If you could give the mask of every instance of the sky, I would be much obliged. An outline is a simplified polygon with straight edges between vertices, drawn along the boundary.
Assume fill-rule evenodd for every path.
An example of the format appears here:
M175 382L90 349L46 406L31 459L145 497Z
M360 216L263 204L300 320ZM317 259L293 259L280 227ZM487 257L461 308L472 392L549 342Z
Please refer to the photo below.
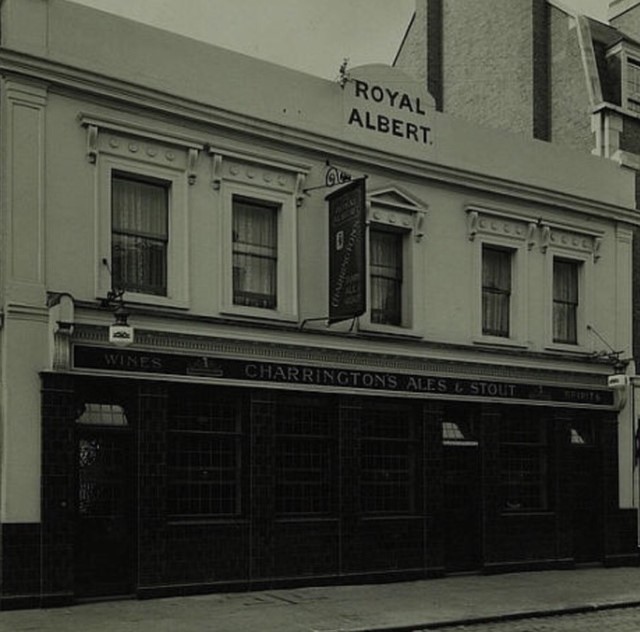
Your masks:
M184 35L328 79L336 79L342 61L348 57L350 67L371 63L391 64L413 13L416 0L72 0L79 3L123 16ZM606 22L608 0L558 0L561 4Z

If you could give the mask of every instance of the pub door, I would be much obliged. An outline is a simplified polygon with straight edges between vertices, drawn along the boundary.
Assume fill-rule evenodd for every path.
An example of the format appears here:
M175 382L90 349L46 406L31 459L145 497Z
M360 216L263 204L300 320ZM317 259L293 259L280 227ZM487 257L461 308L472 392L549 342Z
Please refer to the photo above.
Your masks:
M479 570L482 561L481 494L482 490L479 446L473 435L473 430L469 424L444 421L443 431L444 521L445 566L446 572L461 572Z
M603 513L601 487L601 465L600 450L596 444L593 425L586 423L573 424L571 431L572 476L573 480L572 513L573 531L574 559L576 563L586 563L602 561L603 552Z
M77 477L75 560L75 594L79 597L99 597L131 594L134 586L134 547L135 539L133 513L134 489L131 433L129 427L113 427L109 428L78 426L76 459Z

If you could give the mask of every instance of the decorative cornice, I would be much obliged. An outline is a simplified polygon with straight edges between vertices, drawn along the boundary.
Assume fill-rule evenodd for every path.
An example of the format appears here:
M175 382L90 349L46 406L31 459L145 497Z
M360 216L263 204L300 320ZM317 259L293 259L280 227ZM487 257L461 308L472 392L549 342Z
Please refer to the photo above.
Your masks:
M477 235L481 234L510 239L517 241L525 241L530 251L535 243L537 224L535 220L531 218L505 212L484 208L469 206L467 210L467 228L469 241L474 241Z
M574 226L545 221L539 222L542 234L540 250L544 253L551 247L568 251L573 251L592 255L595 263L602 257L600 252L603 238L603 234L601 231L589 230Z
M133 124L129 122L111 118L104 118L86 114L80 114L77 119L87 131L86 149L88 162L96 165L99 153L119 154L127 153L142 157L146 160L152 162L163 160L168 164L174 163L176 159L176 151L185 152L184 164L189 184L194 184L197 176L196 172L198 156L204 146L182 135L175 135L161 134L147 126ZM101 135L109 138L101 140Z
M405 175L473 189L589 214L611 220L640 225L640 219L634 209L549 190L543 188L475 173L449 166L437 165L420 160L335 139L261 120L205 104L190 101L155 90L35 57L3 49L0 53L0 67L6 75L26 76L45 82L60 92L80 92L136 107L149 112L172 115L177 120L204 124L226 130L233 130L238 134L296 147L321 155L325 159L348 155L353 162L363 162L370 166Z
M311 166L273 160L265 157L261 154L249 152L241 152L217 147L209 146L208 151L212 158L212 187L216 190L220 189L222 182L226 179L254 184L270 189L292 191L295 197L297 206L300 207L305 197L303 190L306 177L311 168Z

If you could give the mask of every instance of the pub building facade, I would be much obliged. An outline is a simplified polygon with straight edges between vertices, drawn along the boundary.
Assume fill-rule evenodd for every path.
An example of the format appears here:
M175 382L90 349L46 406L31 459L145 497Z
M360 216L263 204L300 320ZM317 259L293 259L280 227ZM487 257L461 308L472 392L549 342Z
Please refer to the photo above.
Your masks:
M1 9L2 318L1 607L48 607L106 595L148 597L222 590L435 577L462 571L484 572L637 563L634 416L622 393L607 387L611 374L631 373L631 235L636 222L633 176L609 161L484 128L436 112L430 94L399 71L378 64L345 71L336 82L319 79L61 0L4 0Z

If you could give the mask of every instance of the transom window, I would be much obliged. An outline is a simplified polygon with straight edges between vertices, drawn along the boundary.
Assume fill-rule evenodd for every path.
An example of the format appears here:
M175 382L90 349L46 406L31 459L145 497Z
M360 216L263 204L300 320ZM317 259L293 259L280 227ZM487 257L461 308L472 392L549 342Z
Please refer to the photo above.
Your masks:
M579 274L580 262L555 258L553 264L553 341L568 344L577 344L577 324L579 300Z
M118 172L113 172L111 181L112 227L111 258L113 287L139 293L163 296L167 295L168 215L169 183L141 178Z
M510 332L510 319L512 280L512 252L506 249L484 246L482 250L482 334L509 338Z
M102 425L116 427L124 427L128 426L128 421L123 407L119 405L98 403L85 403L80 416L76 419L76 423L86 425Z
M277 308L278 218L278 207L272 204L234 197L233 202L233 301L235 305L273 309Z
M370 232L370 253L371 323L399 326L402 325L402 293L403 271L403 235L399 233L372 228Z

